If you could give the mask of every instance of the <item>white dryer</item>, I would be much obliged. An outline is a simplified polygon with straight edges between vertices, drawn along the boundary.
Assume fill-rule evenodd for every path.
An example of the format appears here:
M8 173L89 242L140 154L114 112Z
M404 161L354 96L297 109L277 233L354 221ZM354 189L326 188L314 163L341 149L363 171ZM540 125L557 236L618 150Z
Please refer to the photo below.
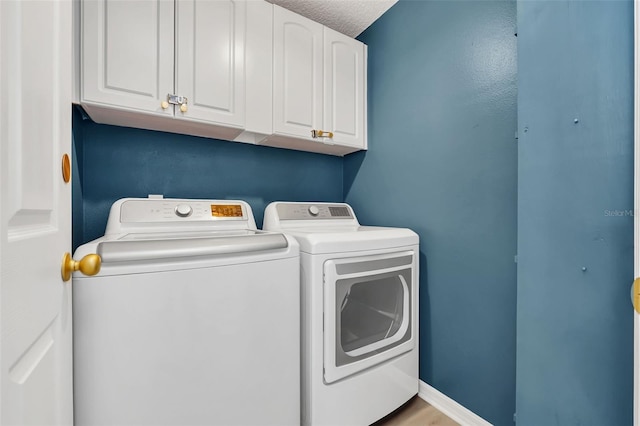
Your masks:
M74 382L75 425L294 425L299 423L300 374L299 359L299 246L295 240L282 234L257 231L250 205L240 200L121 199L112 206L105 236L82 246L75 253L76 259L90 253L98 253L103 260L99 275L89 277L74 273L73 288Z
M387 415L418 393L418 274L419 236L409 229L360 226L351 206L343 203L304 203L274 202L266 207L264 219L264 230L284 232L300 242L302 307L302 425L368 425Z

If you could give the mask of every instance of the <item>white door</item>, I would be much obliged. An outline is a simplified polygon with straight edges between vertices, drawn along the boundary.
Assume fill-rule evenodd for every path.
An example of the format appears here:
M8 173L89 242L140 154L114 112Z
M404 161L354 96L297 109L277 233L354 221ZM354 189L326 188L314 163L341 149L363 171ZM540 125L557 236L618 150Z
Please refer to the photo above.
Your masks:
M245 107L244 48L246 13L246 3L242 0L183 0L176 3L176 94L187 98L186 112L176 106L175 117L218 123L228 126L243 127Z
M366 48L364 44L329 28L324 27L324 123L322 129L333 133L333 143L353 146L365 149L365 117L366 101L365 97L366 63L365 54Z
M81 2L82 47L81 52L81 99L83 103L117 106L119 108L158 114L174 115L172 108L163 109L161 104L174 89L174 0L92 0Z
M0 321L0 422L4 425L33 425L72 424L72 349L71 284L62 282L60 271L62 254L71 249L71 187L63 182L61 171L61 157L71 149L71 0L1 0L0 5Z
M273 116L274 124L273 128L275 133L297 137L311 140L311 130L322 130L322 95L323 26L320 24L277 6L274 6L274 43L273 64L274 68L273 95Z

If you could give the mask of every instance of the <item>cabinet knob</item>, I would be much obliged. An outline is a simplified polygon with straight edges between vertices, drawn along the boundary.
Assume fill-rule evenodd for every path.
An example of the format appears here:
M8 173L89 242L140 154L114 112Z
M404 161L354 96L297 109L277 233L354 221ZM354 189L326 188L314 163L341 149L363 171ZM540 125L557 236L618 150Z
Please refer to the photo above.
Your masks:
M165 110L169 107L169 103L166 101L162 101L161 104L162 109L166 109Z
M188 108L186 103L184 103L180 105L180 111L184 113L187 112Z

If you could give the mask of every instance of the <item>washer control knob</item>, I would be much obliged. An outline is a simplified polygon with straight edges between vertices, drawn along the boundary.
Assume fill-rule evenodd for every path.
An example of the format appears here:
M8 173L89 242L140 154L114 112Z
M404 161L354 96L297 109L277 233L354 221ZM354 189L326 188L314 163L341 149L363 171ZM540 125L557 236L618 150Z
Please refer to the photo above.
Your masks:
M191 206L187 204L180 204L176 206L175 210L175 214L180 217L187 217L191 215L193 210Z
M308 212L313 216L317 216L319 213L319 209L317 206L313 205L308 208Z

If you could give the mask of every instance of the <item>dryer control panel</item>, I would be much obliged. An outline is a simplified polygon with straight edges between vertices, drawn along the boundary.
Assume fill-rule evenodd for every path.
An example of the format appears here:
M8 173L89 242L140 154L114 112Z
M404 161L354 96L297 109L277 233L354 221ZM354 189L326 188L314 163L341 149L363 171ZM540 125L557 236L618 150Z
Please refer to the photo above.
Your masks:
M358 227L359 223L351 207L345 203L329 203L319 202L315 203L303 202L272 202L266 207L264 215L263 229L278 229L304 227L346 227Z
M353 219L354 217L352 210L347 204L305 203L278 203L276 206L277 213L280 220L307 220L330 219Z

